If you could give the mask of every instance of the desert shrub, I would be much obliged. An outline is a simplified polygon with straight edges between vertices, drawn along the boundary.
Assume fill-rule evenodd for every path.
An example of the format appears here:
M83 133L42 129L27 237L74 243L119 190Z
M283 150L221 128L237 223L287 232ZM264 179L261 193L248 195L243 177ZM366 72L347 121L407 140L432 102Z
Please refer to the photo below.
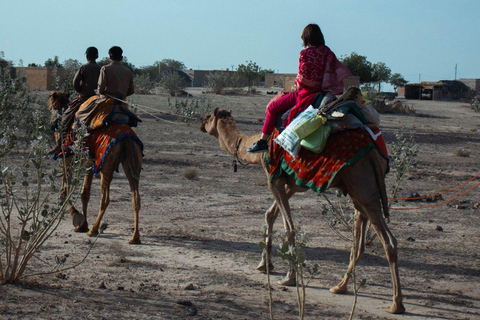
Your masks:
M216 72L218 73L212 73L208 75L207 76L207 85L206 85L209 90L210 91L217 94L221 93L228 85L228 76L226 73L220 72Z
M147 73L139 75L135 75L134 79L135 89L136 93L141 94L148 94L154 89L155 85L155 83L151 80L150 79L150 75Z
M371 103L374 108L380 113L401 114L408 114L412 115L416 113L415 109L410 105L404 105L398 100L393 101L393 103L389 104L383 99L374 99Z
M35 103L35 99L29 92L21 80L21 77L12 78L11 73L11 64L10 62L0 65L0 138L8 136L10 138L2 143L10 142L12 147L17 140L17 136L18 128L23 126L32 122L32 116L31 112L28 112L31 105ZM31 130L27 130L27 133L31 133Z
M76 193L77 187L81 184L85 169L79 158L82 153L76 152L72 159L73 165L66 178L66 192L64 197L58 197L62 176L55 164L47 159L46 155L52 136L50 129L50 117L47 107L35 108L34 101L30 93L21 83L10 77L10 73L1 68L0 95L1 116L2 125L0 140L0 284L17 282L24 274L30 260L55 231L62 220L68 203ZM27 142L21 149L16 147L16 141L22 139ZM65 262L66 256L55 259L57 266ZM85 135L85 131L77 133L79 137Z
M456 149L455 154L456 156L463 157L469 157L470 155L470 151L467 149L463 147L460 147Z
M184 170L183 175L186 179L191 180L197 179L198 177L198 172L196 168L194 167L189 167Z
M218 94L225 90L226 88L230 88L234 90L239 89L242 85L242 80L237 73L218 72L216 73L212 73L207 76L207 86L211 92Z
M476 112L480 112L480 96L476 96L472 101L471 104L471 108Z
M211 109L211 105L209 100L199 99L175 99L173 104L169 97L168 101L168 105L175 115L179 117L180 120L187 123L202 117L208 113Z
M160 83L160 87L162 88L169 93L170 96L175 96L179 94L184 90L186 86L184 81L181 76L176 73L172 72L172 73L167 74L161 79Z

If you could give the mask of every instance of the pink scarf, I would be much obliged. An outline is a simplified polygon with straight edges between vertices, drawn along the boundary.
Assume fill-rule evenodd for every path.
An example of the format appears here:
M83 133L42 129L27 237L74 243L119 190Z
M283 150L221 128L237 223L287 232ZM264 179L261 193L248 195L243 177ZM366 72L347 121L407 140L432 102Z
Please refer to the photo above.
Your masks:
M299 113L312 104L316 93L321 92L330 92L334 95L338 95L343 93L343 79L351 75L348 69L338 60L333 52L326 46L315 46L306 48L300 52L299 65L299 71L296 79L299 89L297 93L297 103L290 113L286 123L290 123L295 117Z

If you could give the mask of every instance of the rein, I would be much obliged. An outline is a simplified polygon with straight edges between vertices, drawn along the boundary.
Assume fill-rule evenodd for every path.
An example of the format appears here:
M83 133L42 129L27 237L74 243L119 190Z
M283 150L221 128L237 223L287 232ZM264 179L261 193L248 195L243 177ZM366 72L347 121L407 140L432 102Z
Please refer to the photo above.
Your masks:
M248 166L248 162L247 164L242 163L238 157L238 152L242 139L243 138L237 138L237 140L235 148L233 164L234 172L237 172L237 162L241 164L243 166Z

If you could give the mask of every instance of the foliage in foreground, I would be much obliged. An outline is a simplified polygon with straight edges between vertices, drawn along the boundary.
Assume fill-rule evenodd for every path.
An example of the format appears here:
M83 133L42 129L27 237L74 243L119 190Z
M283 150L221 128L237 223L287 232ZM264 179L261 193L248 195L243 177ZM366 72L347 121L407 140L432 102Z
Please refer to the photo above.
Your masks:
M34 100L26 88L15 80L10 78L9 68L2 68L0 72L1 79L0 86L0 112L4 121L0 135L0 284L16 282L23 276L31 259L52 235L62 220L67 208L68 202L78 195L77 188L81 183L85 170L81 160L81 153L76 151L72 161L74 164L66 179L65 196L57 197L60 190L62 175L56 167L59 165L48 159L46 154L52 137L50 130L50 120L47 108L35 109ZM66 256L56 259L57 265L65 262ZM25 145L18 143L21 139L26 141Z

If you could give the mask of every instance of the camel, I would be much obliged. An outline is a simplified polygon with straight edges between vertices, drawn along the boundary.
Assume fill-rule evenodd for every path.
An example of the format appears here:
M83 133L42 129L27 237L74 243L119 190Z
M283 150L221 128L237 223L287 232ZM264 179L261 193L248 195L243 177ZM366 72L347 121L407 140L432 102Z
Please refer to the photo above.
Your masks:
M384 177L387 169L387 162L376 149L373 149L352 165L343 167L337 174L328 188L338 189L345 195L349 195L355 208L356 218L354 229L354 237L356 244L352 247L349 266L341 282L329 290L335 294L343 294L347 292L347 285L350 279L352 270L364 252L365 248L365 238L367 222L369 221L383 244L390 267L393 285L393 304L385 311L396 314L405 312L400 284L397 259L397 241L389 229L384 219L382 212L388 217L388 208ZM218 139L221 149L234 156L240 161L245 163L262 165L269 179L269 174L264 159L266 153L248 153L244 150L259 139L260 135L246 136L240 133L231 115L231 111L216 108L213 113L204 117L201 123L200 130L209 134ZM307 190L297 185L293 177L284 173L271 182L267 179L269 188L275 200L265 214L265 219L267 226L267 251L271 254L272 246L272 229L279 212L282 216L288 242L292 246L295 240L295 229L289 205L289 200L295 193ZM259 271L266 272L268 263L269 270L273 270L273 265L269 258L273 255L269 254L266 262L267 253L264 249L261 261L257 268ZM295 285L295 271L291 269L279 284L284 285Z
M139 212L141 207L139 189L140 172L142 168L142 147L132 138L124 138L112 146L106 157L100 172L101 182L101 194L100 209L96 220L89 231L87 220L87 211L88 203L90 198L91 186L94 175L93 170L88 170L85 176L81 192L82 212L81 214L70 201L69 205L70 215L73 218L74 232L87 232L87 236L98 236L101 221L110 201L110 185L114 174L114 170L118 172L118 168L121 162L125 174L129 182L132 195L132 203L134 215L134 231L132 237L129 241L129 244L141 244L139 229ZM49 110L56 110L60 112L65 109L69 101L67 94L60 92L52 92L49 97ZM66 179L65 168L62 168L63 173L62 188L62 195L65 191L65 187ZM71 157L66 157L66 170L68 170L68 166Z

